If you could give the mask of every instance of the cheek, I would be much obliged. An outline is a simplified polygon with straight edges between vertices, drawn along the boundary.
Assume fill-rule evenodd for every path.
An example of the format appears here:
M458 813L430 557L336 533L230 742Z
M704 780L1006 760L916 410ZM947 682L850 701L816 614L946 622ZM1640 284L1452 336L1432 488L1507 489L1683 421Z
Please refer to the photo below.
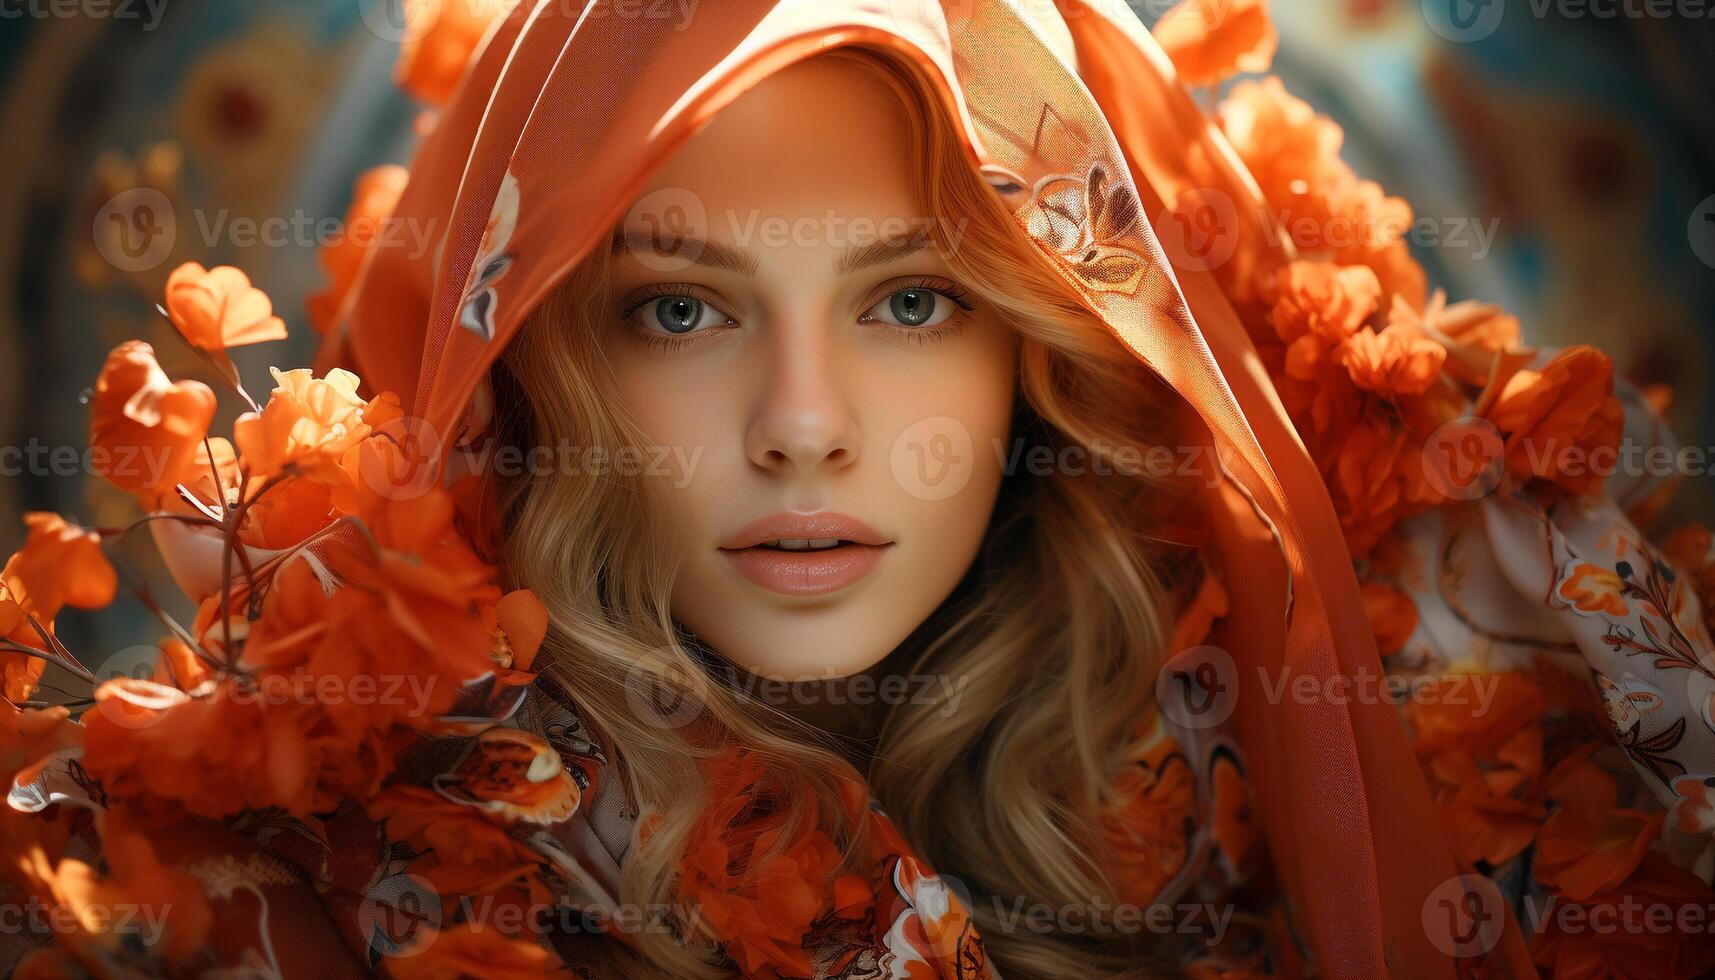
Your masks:
M879 402L888 417L880 429L895 434L879 462L887 470L917 538L932 545L917 554L924 572L937 578L959 577L980 546L1010 454L1010 431L1016 392L1017 345L1011 332L993 325L935 359L930 381L913 385Z
M611 358L624 409L641 431L646 458L661 461L659 472L652 470L643 485L653 512L677 532L698 539L707 537L716 520L710 502L719 499L717 485L732 478L722 471L730 468L724 450L740 427L730 389L731 377L714 377L662 359L620 354Z

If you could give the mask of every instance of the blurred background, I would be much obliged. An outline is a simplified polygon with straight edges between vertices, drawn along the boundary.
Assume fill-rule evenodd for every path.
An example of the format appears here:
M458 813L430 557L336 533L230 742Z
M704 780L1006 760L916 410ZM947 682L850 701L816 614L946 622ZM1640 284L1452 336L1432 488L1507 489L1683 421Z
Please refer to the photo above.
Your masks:
M153 308L169 271L182 261L238 264L275 299L294 339L238 352L252 389L266 391L266 365L306 365L315 344L302 301L325 284L315 254L329 222L344 216L356 174L381 162L407 161L418 111L390 81L402 20L393 0L0 0L0 444L34 454L0 461L0 544L9 552L22 540L21 511L53 509L90 526L129 522L134 505L80 465L88 418L82 399L110 347L133 336L151 340L171 375L203 374ZM1411 236L1419 258L1451 299L1486 299L1517 313L1532 344L1597 343L1633 382L1672 389L1671 419L1686 445L1715 444L1715 230L1715 0L1275 0L1271 7L1282 37L1274 69L1293 91L1344 126L1346 156L1359 172L1413 203L1422 231ZM60 632L104 676L154 658L139 608L131 617L64 615ZM1708 476L1688 479L1670 516L1715 513ZM1130 0L1147 24L1168 9L1169 0Z

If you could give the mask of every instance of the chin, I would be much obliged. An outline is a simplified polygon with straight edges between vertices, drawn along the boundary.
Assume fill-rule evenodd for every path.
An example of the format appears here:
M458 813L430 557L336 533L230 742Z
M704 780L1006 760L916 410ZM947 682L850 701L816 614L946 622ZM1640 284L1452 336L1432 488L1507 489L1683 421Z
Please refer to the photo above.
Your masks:
M727 623L710 630L697 630L694 623L686 622L721 658L765 680L796 682L830 680L861 674L882 661L910 634L915 620L905 620L897 612L884 616L878 610L842 610L839 616L823 617L809 611L778 613L745 619L743 623Z

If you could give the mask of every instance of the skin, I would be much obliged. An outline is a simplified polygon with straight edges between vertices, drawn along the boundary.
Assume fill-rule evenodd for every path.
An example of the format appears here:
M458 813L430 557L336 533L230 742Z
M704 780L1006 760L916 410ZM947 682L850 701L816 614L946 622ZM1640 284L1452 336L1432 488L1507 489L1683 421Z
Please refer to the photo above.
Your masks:
M917 238L926 221L912 191L915 161L907 158L902 108L882 84L854 65L814 59L770 77L721 113L657 174L620 230L612 289L614 316L604 345L628 409L652 443L700 454L687 476L650 481L651 504L676 535L683 552L671 599L673 616L733 663L763 677L800 683L860 674L881 661L951 594L980 547L1000 487L1002 464L993 448L1007 438L1016 386L1017 336L951 270L934 247L881 249ZM781 512L846 514L863 521L889 541L866 577L829 594L783 596L743 577L719 546L756 519ZM666 211L662 204L688 206L667 219L692 244L653 234Z

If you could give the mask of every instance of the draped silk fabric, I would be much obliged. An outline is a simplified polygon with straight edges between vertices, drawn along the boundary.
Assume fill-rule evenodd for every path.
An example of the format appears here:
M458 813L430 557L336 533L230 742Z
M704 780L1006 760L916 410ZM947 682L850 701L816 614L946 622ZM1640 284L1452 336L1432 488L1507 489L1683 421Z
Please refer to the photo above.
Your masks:
M773 71L833 48L857 44L890 51L919 69L928 95L944 102L977 166L1048 262L1113 333L1177 392L1223 469L1205 502L1217 566L1245 570L1245 588L1232 590L1230 612L1208 640L1235 658L1233 728L1245 754L1293 929L1328 976L1453 976L1458 965L1428 940L1424 922L1432 892L1459 874L1394 705L1269 697L1263 671L1324 680L1382 672L1349 554L1324 484L1287 418L1234 310L1208 270L1192 260L1176 267L1156 236L1171 236L1167 205L1186 192L1213 188L1237 203L1231 262L1254 265L1285 245L1264 235L1257 187L1181 86L1156 43L1124 5L976 0L724 0L699 6L686 22L633 16L633 3L524 0L497 23L463 85L416 159L395 216L425 222L445 237L434 263L375 249L330 333L318 366L352 365L375 391L398 391L432 445L457 443L484 375L536 303L593 248L601 247L656 169L716 113ZM1534 972L1512 925L1489 963L1521 977Z

